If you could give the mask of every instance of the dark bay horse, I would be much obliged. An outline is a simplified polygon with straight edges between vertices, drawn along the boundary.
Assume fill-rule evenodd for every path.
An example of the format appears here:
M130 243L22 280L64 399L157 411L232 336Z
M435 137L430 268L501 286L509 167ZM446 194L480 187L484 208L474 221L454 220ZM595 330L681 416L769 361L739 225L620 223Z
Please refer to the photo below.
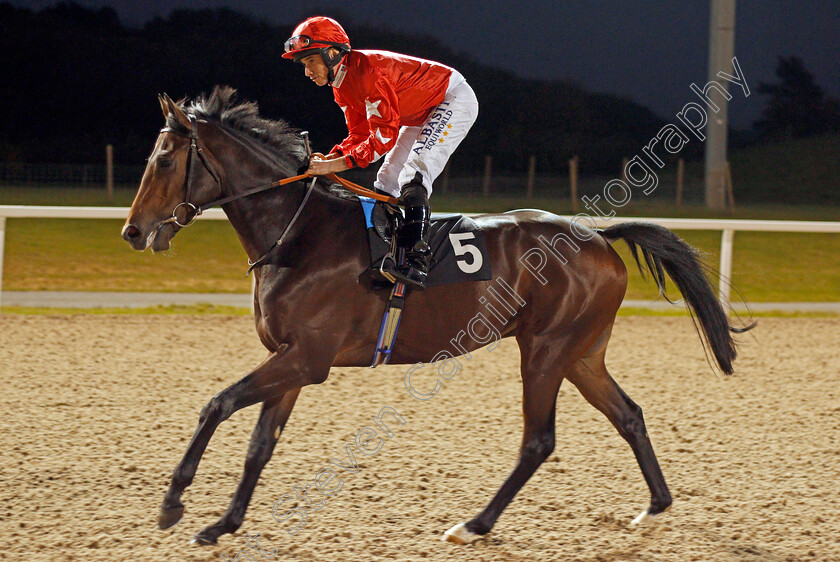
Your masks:
M568 379L594 407L601 411L631 446L651 493L650 505L635 521L653 518L670 507L671 497L647 434L641 410L618 386L605 367L605 354L617 312L626 292L628 270L610 243L622 238L630 245L640 269L648 269L663 292L666 272L679 288L699 327L701 338L722 371L730 375L736 352L731 327L706 277L697 252L664 227L643 223L627 223L596 231L543 211L521 210L475 218L484 233L495 280L452 284L409 294L392 364L435 363L478 349L490 340L477 335L475 320L479 317L501 337L515 336L521 352L524 428L518 463L489 504L476 517L449 530L444 537L463 545L489 532L505 508L555 447L555 401L562 379ZM261 471L269 459L303 386L325 382L332 366L369 366L389 290L373 288L368 280L369 254L360 205L355 197L319 177L304 210L297 214L308 187L302 182L225 202L223 207L251 261L267 256L256 268L255 315L257 333L268 352L267 358L244 378L215 395L200 412L199 423L164 497L158 521L161 530L175 525L183 516L182 494L192 481L200 460L217 426L238 410L260 402L263 406L247 453L243 475L228 509L217 522L198 532L194 540L207 545L240 527ZM195 208L301 172L309 163L303 137L284 123L260 118L255 104L232 104L233 89L220 87L186 107L164 97L159 98L167 124L158 137L121 236L137 250L165 251L176 233L191 220ZM494 288L506 291L508 307L488 305Z

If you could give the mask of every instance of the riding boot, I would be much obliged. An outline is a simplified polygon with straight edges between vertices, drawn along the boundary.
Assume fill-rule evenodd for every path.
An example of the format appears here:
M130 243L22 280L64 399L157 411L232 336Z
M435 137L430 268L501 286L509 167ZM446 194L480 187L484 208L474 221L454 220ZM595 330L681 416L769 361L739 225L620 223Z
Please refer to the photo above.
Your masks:
M405 251L405 260L403 265L395 268L391 273L397 280L417 289L424 289L431 261L431 250L429 244L429 224L430 210L428 200L428 193L422 182L422 177L418 172L414 179L401 189L400 202L405 205L405 219L402 223L397 234L397 245Z

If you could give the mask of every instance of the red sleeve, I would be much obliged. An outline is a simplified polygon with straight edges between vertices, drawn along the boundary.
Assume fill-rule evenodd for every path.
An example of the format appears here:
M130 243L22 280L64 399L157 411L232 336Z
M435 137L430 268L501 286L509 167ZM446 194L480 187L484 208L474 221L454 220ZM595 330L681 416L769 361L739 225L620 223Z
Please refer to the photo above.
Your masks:
M342 142L334 146L330 152L338 153L346 156L357 146L366 140L370 134L365 115L354 110L341 98L337 89L334 89L334 95L335 101L343 111L349 134ZM351 167L355 167L355 162L347 162Z
M391 83L383 76L376 72L374 83L365 91L357 94L364 99L367 116L347 108L345 112L349 135L338 147L340 153L348 156L356 166L363 168L378 160L395 146L399 130L399 103L396 92ZM336 101L340 99L336 89Z

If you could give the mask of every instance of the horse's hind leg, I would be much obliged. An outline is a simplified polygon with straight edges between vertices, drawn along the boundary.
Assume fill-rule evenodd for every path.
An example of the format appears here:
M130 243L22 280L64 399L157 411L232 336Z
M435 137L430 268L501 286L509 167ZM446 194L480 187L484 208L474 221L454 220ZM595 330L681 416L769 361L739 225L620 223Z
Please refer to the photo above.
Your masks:
M257 423L253 432L247 455L243 474L234 496L227 510L216 523L202 530L194 537L193 542L204 545L216 544L218 537L223 534L235 532L241 525L250 500L262 470L271 457L275 446L287 422L301 389L296 389L286 393L281 399L264 403Z
M576 346L569 339L562 344L558 343L549 344L545 337L536 342L534 338L518 338L522 355L523 401L524 431L518 463L486 508L476 517L465 524L459 524L447 531L444 536L446 540L460 544L469 543L489 532L502 512L521 488L553 451L555 443L555 411L556 397L563 378L562 374L568 367L568 361L563 359Z
M669 509L672 500L646 430L642 409L629 398L608 373L604 361L605 346L597 353L583 358L568 372L567 377L578 389L586 400L605 415L631 447L651 493L651 505L633 521L634 524L644 522Z

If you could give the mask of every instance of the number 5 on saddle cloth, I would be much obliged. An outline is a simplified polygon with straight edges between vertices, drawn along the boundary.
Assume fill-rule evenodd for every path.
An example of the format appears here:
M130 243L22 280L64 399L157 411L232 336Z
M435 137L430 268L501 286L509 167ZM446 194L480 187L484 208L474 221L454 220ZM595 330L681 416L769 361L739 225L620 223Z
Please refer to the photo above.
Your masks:
M452 283L491 280L492 270L482 230L474 220L459 214L435 214L431 215L429 241L432 252L432 261L426 285L427 289ZM384 286L393 285L383 318L371 367L388 363L396 341L398 327L408 290L403 283L394 283L394 279L381 269L386 260L392 260L400 266L405 257L397 250L395 233L402 218L402 212L398 207L363 197L359 197L363 212L371 256L370 271L374 281Z

